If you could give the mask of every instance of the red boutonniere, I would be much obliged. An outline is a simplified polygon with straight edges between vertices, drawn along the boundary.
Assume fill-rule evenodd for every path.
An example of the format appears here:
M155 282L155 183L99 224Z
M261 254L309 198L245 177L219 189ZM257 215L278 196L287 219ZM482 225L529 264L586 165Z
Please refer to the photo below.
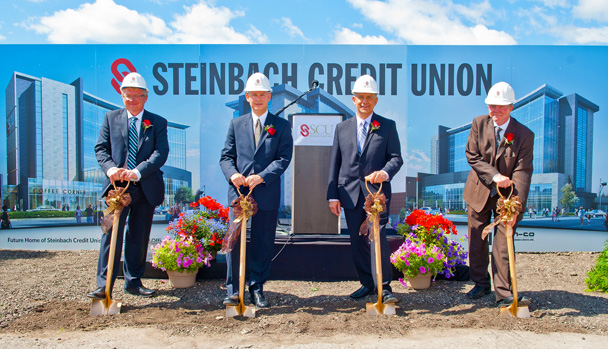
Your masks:
M376 120L371 123L371 132L377 131L380 127L380 123Z
M507 133L505 136L506 139L505 144L510 145L512 144L514 139L514 135L511 133Z
M153 126L150 121L151 120L143 120L142 125L144 128L144 130L147 130L148 128Z
M264 130L269 133L268 134L272 136L276 131L276 130L272 124L270 125L266 125L264 129Z

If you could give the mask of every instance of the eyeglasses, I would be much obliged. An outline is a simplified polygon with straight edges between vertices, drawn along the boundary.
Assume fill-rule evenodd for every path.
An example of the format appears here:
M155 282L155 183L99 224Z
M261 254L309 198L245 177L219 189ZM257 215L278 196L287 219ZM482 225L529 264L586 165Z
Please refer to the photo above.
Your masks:
M122 97L128 100L135 100L142 99L147 96L144 94L139 95L124 94L123 92Z

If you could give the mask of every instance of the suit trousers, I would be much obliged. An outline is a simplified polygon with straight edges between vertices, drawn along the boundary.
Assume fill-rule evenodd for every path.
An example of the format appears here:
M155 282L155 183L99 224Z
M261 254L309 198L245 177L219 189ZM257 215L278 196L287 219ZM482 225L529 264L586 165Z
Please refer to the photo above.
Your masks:
M483 229L492 222L492 216L497 217L496 206L498 199L498 195L489 198L489 199L481 212L475 212L469 205L468 210L469 242L469 250L470 278L477 285L487 288L491 287L490 276L488 272L489 256L489 237L484 240L481 237ZM494 230L491 258L492 266L492 277L494 282L495 296L497 301L501 300L512 295L511 283L508 260L508 250L505 225L501 222ZM514 233L517 226L515 224Z
M373 243L370 243L368 236L363 236L359 234L359 230L367 216L364 208L365 198L362 192L360 192L358 200L354 209L344 209L347 226L350 235L351 251L355 268L361 284L369 288L375 288L376 282L375 257L375 251ZM390 283L392 279L392 265L390 262L390 253L385 228L388 218L389 206L387 202L387 210L381 214L380 225L381 260L383 279L383 289L391 291ZM369 234L374 234L371 229Z
M123 272L125 280L124 288L136 288L142 285L141 279L144 275L147 252L154 211L154 207L149 204L145 197L142 188L137 181L136 184L132 183L127 190L131 197L131 204L123 209L120 218L117 237L112 282L112 286L115 281L118 271L123 243L123 232L126 224L127 225L126 234L124 234L124 255ZM107 268L111 241L111 230L106 234L102 235L98 262L97 277L97 287L104 287L106 283Z
M250 240L247 246L246 253L246 276L249 286L249 291L263 291L263 286L270 276L271 259L273 258L275 251L274 245L278 215L278 210L258 210L256 214L249 220L251 224L251 229ZM240 237L231 252L226 254L227 272L226 284L228 296L239 294L239 285ZM230 216L231 222L235 218L231 209Z

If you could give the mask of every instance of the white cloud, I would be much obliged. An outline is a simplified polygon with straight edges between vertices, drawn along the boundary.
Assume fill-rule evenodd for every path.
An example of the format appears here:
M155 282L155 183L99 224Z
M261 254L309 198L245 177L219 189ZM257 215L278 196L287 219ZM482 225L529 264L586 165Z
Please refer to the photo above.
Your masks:
M114 0L97 0L93 3L86 3L81 5L76 9L68 9L56 12L51 15L34 19L30 18L23 26L38 33L47 35L47 40L52 43L65 44L75 44L95 42L112 44L121 43L138 43L142 44L163 43L178 43L182 44L203 43L243 44L250 43L265 43L269 40L255 26L250 26L246 33L240 33L228 25L231 20L245 15L240 11L232 11L225 7L215 7L211 5L212 1L201 0L192 6L184 6L184 13L174 15L174 20L168 26L163 19L150 14L139 13L124 6L116 4Z
M604 0L579 0L578 5L574 6L573 11L575 16L582 19L595 20L602 22L608 22L608 1Z
M286 17L282 17L281 20L281 26L293 40L294 37L299 37L303 39L308 41L309 39L305 37L305 36L301 29L295 25L293 23L291 19L291 18Z
M583 45L592 44L608 44L608 26L593 28L585 28L570 26L560 27L554 29L564 42L568 44L579 44Z
M200 2L189 7L184 5L185 14L174 16L175 20L170 25L175 29L175 33L170 41L183 44L198 44L202 43L209 44L236 44L265 43L268 39L256 28L251 25L248 32L244 34L238 32L233 28L229 26L231 20L246 15L241 11L233 11L225 7L214 7L210 5L211 1L200 0Z
M41 17L37 23L31 23L32 19L24 26L40 34L46 34L49 42L60 44L78 44L90 42L111 43L161 43L166 42L165 38L172 32L159 17L148 14L140 14L121 5L117 5L113 0L96 0L96 2L82 4L77 10L71 9L63 10L46 17Z
M412 169L416 172L428 172L430 167L430 159L422 150L418 149L413 149L404 154L404 161L406 165L407 169L409 175L412 176Z
M547 7L552 8L561 7L563 8L570 7L570 0L536 0L534 1L539 2L541 3Z
M397 43L389 40L382 36L372 36L368 35L364 36L347 28L340 28L334 31L334 35L333 44L356 44L365 45L376 44L380 45L393 44Z
M476 44L505 45L516 44L516 40L506 32L490 29L484 25L488 20L483 18L492 14L492 9L488 1L484 1L468 6L454 4L450 1L430 0L390 0L386 1L370 0L348 0L355 8L360 10L363 15L383 29L412 44L431 44L472 45ZM474 21L474 25L468 26L462 23L458 15L470 21ZM475 20L476 16L482 19Z

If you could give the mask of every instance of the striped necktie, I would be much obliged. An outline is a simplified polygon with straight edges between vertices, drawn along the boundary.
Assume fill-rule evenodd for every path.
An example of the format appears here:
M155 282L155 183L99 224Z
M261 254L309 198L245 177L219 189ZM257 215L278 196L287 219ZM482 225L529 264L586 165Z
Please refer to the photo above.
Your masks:
M131 170L135 168L137 164L136 163L137 148L138 140L138 135L136 125L137 118L133 116L130 120L129 133L128 154L127 167Z
M367 135L367 123L368 122L364 121L360 124L360 126L358 134L358 151L360 155L362 153L362 149L364 145Z
M502 130L502 128L498 126L496 126L495 129L495 134L496 148L497 150L500 145L500 139L501 141L500 133Z

